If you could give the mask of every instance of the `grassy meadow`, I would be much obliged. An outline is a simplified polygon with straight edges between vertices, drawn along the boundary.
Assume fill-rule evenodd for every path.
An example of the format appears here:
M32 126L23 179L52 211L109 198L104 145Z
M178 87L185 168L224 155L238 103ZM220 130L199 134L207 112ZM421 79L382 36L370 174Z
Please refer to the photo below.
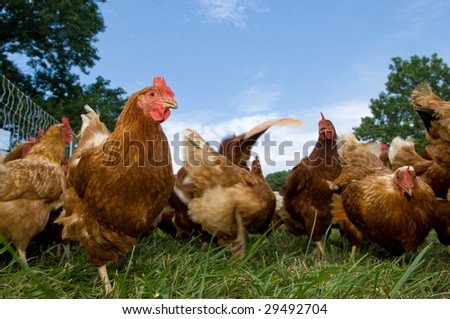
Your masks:
M432 230L418 253L408 253L398 257L391 256L374 244L359 247L357 259L350 259L350 246L347 240L335 229L329 231L325 246L327 258L318 257L313 250L313 246L306 236L300 237L281 231L274 231L267 237L253 235L249 237L248 256L244 261L228 263L228 247L220 247L213 244L201 244L197 239L177 241L159 230L142 238L126 260L108 265L109 276L117 282L112 296L106 298L403 298L450 298L450 258ZM30 245L28 250L29 268L21 265L12 247L3 238L0 247L0 298L103 298L103 290L96 268L90 263L84 250L78 246L64 247L61 254L57 254L57 246L46 246Z

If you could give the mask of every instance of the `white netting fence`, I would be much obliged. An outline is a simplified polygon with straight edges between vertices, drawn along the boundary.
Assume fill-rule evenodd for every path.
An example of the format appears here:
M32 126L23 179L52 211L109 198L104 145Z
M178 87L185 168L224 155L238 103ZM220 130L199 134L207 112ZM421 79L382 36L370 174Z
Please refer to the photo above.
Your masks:
M35 103L3 75L0 75L0 150L8 152L16 144L27 140L31 137L36 137L39 129L41 128L45 131L52 125L59 122ZM71 147L68 147L68 154L70 154Z

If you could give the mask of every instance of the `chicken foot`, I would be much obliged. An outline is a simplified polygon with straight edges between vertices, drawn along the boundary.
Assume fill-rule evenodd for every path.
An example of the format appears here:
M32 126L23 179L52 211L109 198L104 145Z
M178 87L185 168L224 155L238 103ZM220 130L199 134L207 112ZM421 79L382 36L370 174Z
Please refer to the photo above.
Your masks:
M321 242L320 240L315 242L316 248L318 251L320 255L320 256L325 257L325 252L322 241Z
M109 279L106 267L106 265L103 265L99 267L98 268L99 275L103 284L105 292L105 295L109 295L112 291L112 287L110 282Z
M235 218L237 226L237 236L232 245L230 261L232 261L237 259L241 260L245 258L246 253L247 243L246 235L246 231L242 218L238 212L235 212Z

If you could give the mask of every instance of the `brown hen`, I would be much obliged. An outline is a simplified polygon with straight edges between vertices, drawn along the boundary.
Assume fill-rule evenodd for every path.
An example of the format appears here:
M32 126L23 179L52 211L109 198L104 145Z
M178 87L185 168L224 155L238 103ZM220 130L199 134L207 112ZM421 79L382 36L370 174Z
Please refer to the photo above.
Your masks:
M185 154L185 169L192 184L192 197L188 206L188 213L193 222L200 224L203 230L217 237L220 243L232 242L231 260L244 258L246 253L247 233L264 233L269 227L275 208L275 196L261 173L258 158L253 162L251 172L234 164L224 156L214 151L194 130L187 130L185 136L188 145Z
M251 156L251 149L256 142L258 138L273 126L286 126L301 125L303 121L293 118L284 118L277 120L272 120L266 121L258 125L247 132L222 139L218 152L223 155L234 164L248 170L247 162ZM192 198L192 188L191 181L187 174L186 170L183 166L176 175L174 191L170 199L170 204L174 209L174 222L177 229L176 238L179 239L195 235L200 235L200 240L209 242L211 238L202 230L200 226L192 221L187 213L188 209L187 206Z
M431 187L437 197L444 199L448 198L448 191L450 187L450 170L447 169L439 165L433 160L429 160L425 159L416 153L413 141L409 140L404 140L399 137L393 139L389 153L390 160L392 164L392 168L395 169L399 167L409 165L413 166L416 172L416 175Z
M315 146L311 153L302 159L300 163L295 166L289 176L283 189L285 206L287 211L293 220L299 225L301 225L300 229L296 230L297 233L306 233L314 241L319 252L323 257L325 254L322 238L331 222L330 207L332 192L329 187L327 181L331 181L338 177L341 171L341 166L337 149L336 141L337 137L336 131L332 123L321 114L322 119L318 122L319 132L319 136Z
M341 195L333 194L332 209L333 223L338 224L340 229L346 233L352 245L352 256L356 255L356 246L362 243L366 238L385 248L393 254L399 255L406 251L414 252L427 236L433 224L436 201L432 189L425 183L416 177L413 166L406 166L398 168L395 172L378 173L370 175L360 179L351 181L344 186Z
M128 254L129 250L136 242L137 237L151 226L166 204L173 187L173 177L171 157L168 142L160 124L170 116L170 108L177 108L173 92L166 84L163 78L156 77L153 82L153 86L148 86L133 94L127 102L112 133L102 144L83 151L78 163L71 173L72 187L65 191L63 195L66 215L56 221L64 225L62 237L81 242L81 246L85 248L92 263L97 266L107 294L112 290L106 269L106 264Z
M10 161L4 164L0 164L0 233L13 242L23 262L27 265L26 249L30 240L44 229L48 221L51 210L57 208L61 204L59 200L60 196L66 187L65 175L61 166L65 156L65 144L71 141L73 133L67 119L63 118L62 124L56 124L50 127L40 143L35 145L29 152L25 158Z
M416 87L412 93L412 105L423 121L426 131L426 138L429 144L425 148L427 154L441 166L447 169L450 169L450 131L448 127L448 123L450 119L450 103L443 100L433 92L429 85L425 83L421 83Z

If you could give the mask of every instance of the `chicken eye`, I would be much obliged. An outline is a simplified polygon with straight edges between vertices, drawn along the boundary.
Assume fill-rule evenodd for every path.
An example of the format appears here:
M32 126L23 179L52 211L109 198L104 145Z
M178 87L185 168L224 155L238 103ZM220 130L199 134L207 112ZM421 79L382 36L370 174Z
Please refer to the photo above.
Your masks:
M150 94L150 96L154 97L155 95L156 97L156 93L153 91L151 91Z

